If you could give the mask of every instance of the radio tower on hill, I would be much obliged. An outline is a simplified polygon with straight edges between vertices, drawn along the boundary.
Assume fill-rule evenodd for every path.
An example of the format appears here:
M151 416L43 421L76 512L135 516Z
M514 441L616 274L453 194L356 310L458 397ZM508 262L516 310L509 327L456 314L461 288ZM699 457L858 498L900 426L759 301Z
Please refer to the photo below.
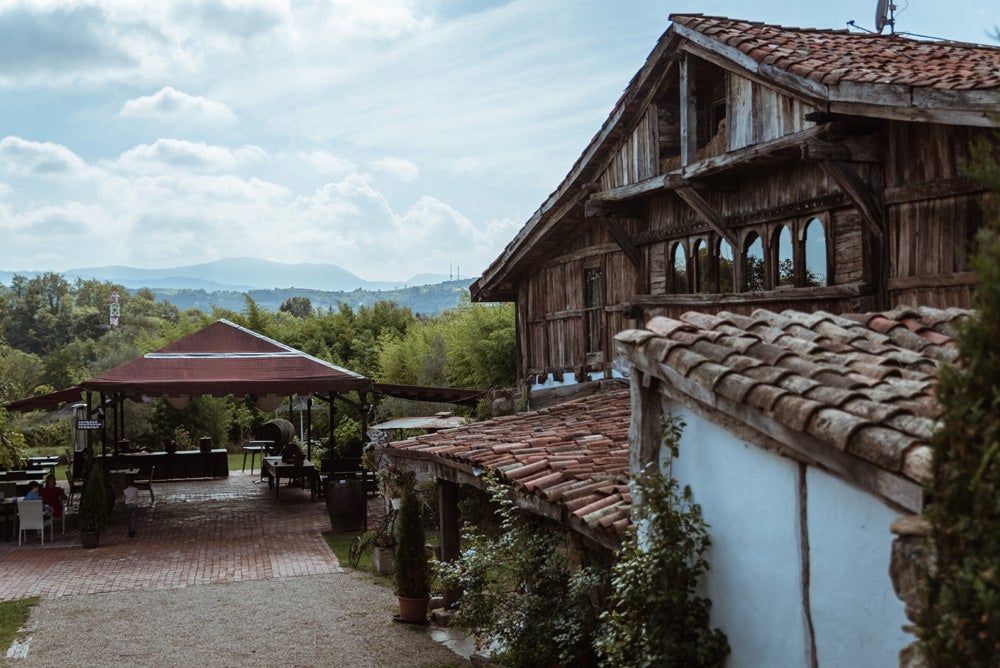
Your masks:
M117 290L114 290L111 295L110 299L109 318L109 330L112 331L120 327L120 296Z

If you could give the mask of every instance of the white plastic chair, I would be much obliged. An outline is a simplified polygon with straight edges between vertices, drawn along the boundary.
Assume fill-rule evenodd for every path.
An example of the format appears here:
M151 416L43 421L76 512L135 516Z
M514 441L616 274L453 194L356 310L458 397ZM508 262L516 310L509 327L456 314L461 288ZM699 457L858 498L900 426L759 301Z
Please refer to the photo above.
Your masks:
M43 502L39 500L26 501L18 498L17 505L19 528L18 545L21 546L23 536L26 531L35 530L39 531L42 545L44 546L44 530L47 525L50 532L50 542L54 542L54 527L51 518L45 518L43 510Z

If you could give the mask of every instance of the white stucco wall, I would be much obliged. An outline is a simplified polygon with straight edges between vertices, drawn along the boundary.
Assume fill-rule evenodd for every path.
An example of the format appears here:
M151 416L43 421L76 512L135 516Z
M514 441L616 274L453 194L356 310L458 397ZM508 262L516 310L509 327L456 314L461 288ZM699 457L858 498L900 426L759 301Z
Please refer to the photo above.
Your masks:
M823 471L811 468L807 475L811 565L811 597L819 666L881 667L898 665L898 651L915 639L900 628L907 623L902 602L894 594L888 572L892 539L888 526L901 514L865 492Z
M726 632L732 650L728 667L808 666L808 642L802 598L796 464L740 442L723 429L690 413L682 413L686 423L681 442L681 453L672 471L681 484L689 484L708 524L712 545L706 556L710 567L703 593L713 601L711 623Z
M706 556L710 566L703 593L712 599L712 624L727 633L732 650L728 666L808 666L809 644L802 594L798 463L737 439L733 434L692 412L675 406L673 410L685 420L679 458L674 464L674 474L682 485L691 485L696 502L701 505L713 544ZM892 537L887 528L898 513L865 492L822 471L810 468L806 476L810 549L811 609L820 667L896 666L898 650L913 640L899 629L904 622L903 603L894 596L887 569Z

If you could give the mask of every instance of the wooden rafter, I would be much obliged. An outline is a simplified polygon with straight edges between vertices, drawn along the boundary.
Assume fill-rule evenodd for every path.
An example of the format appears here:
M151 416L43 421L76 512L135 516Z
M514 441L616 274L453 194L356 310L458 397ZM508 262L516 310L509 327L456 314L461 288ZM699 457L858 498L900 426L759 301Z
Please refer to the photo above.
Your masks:
M881 244L885 236L884 209L880 201L875 194L855 171L850 167L849 163L837 160L820 160L819 164L822 168L836 183L858 209L865 224Z
M675 189L676 194L692 208L701 220L710 226L714 231L731 243L734 249L738 247L736 236L711 206L693 187L687 186Z

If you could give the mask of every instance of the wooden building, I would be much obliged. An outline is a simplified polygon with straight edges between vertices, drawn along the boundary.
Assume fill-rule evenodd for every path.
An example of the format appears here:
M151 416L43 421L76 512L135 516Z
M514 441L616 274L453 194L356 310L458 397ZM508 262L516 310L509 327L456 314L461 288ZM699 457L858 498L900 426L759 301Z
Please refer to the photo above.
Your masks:
M900 306L969 307L972 282L965 253L982 219L983 189L963 173L974 140L992 137L1000 109L1000 48L957 43L918 41L899 36L782 27L702 15L672 15L672 22L601 128L558 187L471 289L475 301L517 301L520 380L526 388L544 382L612 377L613 335L657 315L676 317L688 311L750 313L759 308L839 313L884 310Z

